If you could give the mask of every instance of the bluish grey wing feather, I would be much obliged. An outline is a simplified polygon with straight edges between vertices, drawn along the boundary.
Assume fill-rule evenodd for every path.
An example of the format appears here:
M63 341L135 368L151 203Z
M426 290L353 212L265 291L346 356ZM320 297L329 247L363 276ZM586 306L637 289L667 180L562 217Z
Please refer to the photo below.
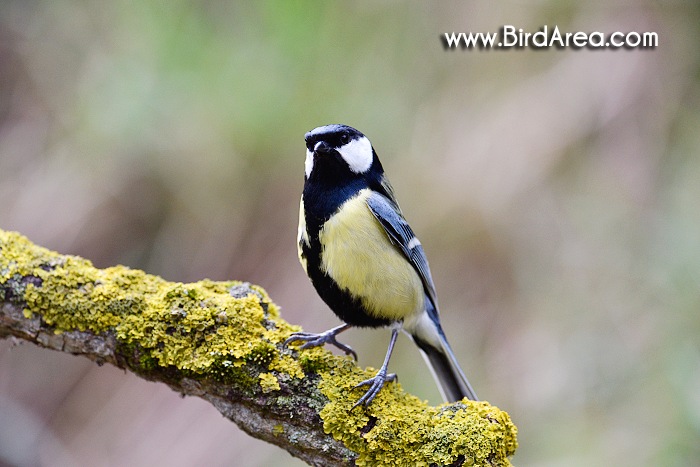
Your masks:
M370 210L383 227L392 243L402 252L418 273L423 283L425 292L429 299L421 319L411 324L411 328L407 330L421 350L433 372L445 400L449 402L458 401L465 397L474 400L479 400L459 365L450 347L439 323L437 308L436 294L427 260L424 251L394 200L379 192L374 192L366 199ZM387 194L391 196L390 190Z
M433 308L437 314L437 298L427 259L423 249L409 225L394 202L380 193L374 192L367 198L367 203L372 213L381 224L391 240L402 252L419 274L423 283L426 292L433 304Z

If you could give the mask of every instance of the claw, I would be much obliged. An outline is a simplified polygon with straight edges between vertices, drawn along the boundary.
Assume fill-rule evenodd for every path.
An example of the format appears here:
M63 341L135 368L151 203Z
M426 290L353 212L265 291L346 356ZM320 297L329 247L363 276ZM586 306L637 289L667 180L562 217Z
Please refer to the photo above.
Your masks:
M282 344L285 348L289 343L297 341L303 341L304 343L299 349L304 349L318 346L322 346L326 344L332 344L347 354L352 356L357 362L357 353L349 346L336 340L336 335L350 327L349 325L343 325L325 332L316 334L317 333L300 332L294 333Z
M365 393L353 406L351 410L360 405L368 406L375 398L387 382L396 381L398 376L392 373L387 373L388 364L399 332L400 327L394 327L392 331L391 337L384 361L380 369L374 377L360 382L355 388L369 386L369 388ZM357 353L350 347L337 341L336 335L350 327L348 324L345 324L319 334L304 332L293 333L283 344L283 348L292 342L300 341L305 342L299 347L302 349L330 344L335 346L342 350L347 354L351 354L357 361Z
M356 385L355 388L366 386L370 386L366 393L354 404L351 410L360 405L368 406L374 399L386 383L397 380L396 374L391 373L387 374L386 370L382 367L374 377L363 381Z
M361 404L367 406L372 402L379 392L387 382L397 380L396 374L391 373L387 373L388 365L396 340L398 336L399 328L395 326L392 331L388 349L383 363L376 375L372 378L363 381L355 387L370 386L366 393L355 403L351 409L352 410Z

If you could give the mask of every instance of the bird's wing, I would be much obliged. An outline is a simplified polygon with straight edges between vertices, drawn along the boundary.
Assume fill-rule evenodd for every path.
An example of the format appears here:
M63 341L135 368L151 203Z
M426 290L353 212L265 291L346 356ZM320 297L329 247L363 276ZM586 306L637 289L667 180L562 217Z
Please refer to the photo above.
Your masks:
M370 210L383 227L391 241L404 255L419 274L426 292L432 303L437 312L437 298L427 259L421 244L418 240L408 223L403 216L395 202L378 192L374 192L366 199Z

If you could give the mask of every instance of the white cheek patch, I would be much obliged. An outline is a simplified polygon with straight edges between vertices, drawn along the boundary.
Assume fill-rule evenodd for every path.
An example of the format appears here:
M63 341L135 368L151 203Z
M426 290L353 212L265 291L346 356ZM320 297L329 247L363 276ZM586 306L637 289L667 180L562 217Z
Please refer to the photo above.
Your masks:
M313 159L314 155L312 151L307 150L306 152L305 167L305 174L307 178L309 178L313 168Z
M356 139L337 149L348 165L351 171L358 174L366 172L371 166L373 159L373 153L372 146L369 140L363 136L363 137Z

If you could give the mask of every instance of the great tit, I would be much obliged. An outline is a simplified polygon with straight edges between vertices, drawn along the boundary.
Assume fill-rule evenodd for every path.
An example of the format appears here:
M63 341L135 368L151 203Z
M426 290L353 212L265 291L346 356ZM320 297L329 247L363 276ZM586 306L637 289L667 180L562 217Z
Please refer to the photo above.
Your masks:
M354 406L369 405L386 383L396 379L396 375L388 373L388 365L399 331L406 331L420 349L431 369L444 399L451 402L467 398L477 400L476 395L456 360L439 322L436 292L423 248L402 214L378 157L369 140L360 131L345 125L334 124L318 127L306 133L305 181L300 204L298 238L298 252L300 261L320 297L345 324L319 334L296 332L285 343L304 341L301 349L330 343L356 358L355 352L348 346L335 340L337 335L351 327L391 327L391 337L384 361L376 376L357 384L370 387Z

